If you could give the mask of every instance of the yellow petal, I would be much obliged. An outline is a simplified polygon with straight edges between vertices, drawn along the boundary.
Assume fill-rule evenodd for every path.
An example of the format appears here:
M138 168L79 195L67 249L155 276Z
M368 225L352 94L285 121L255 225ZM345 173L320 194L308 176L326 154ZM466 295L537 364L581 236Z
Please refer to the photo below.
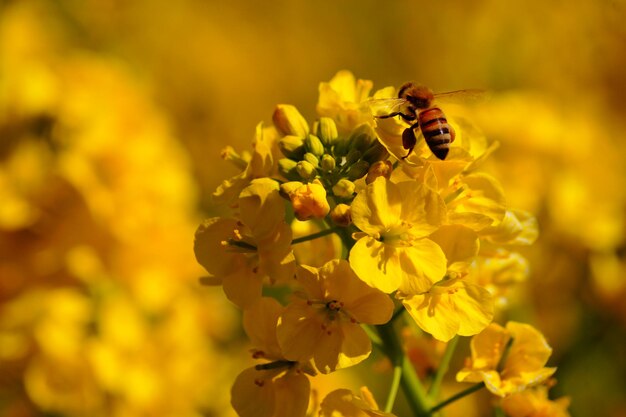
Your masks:
M542 334L530 325L511 321L507 323L506 328L511 334L514 339L504 368L507 374L518 375L524 372L533 372L543 367L548 360L552 352L552 348L548 344Z
M276 401L272 379L266 376L267 372L258 371L253 367L245 370L238 375L231 390L231 404L240 417L273 417L276 406Z
M256 302L261 298L262 290L262 276L254 272L249 268L243 267L224 277L222 283L224 292L227 298L239 307L244 309L250 306Z
M372 183L368 185L365 189L358 193L351 205L353 223L362 231L371 235L375 235L383 230L394 226L399 223L400 215L402 208L403 197L397 186L383 177L379 177Z
M316 367L319 371L326 374L337 370L355 365L366 359L371 354L371 341L363 329L357 324L346 322L340 324L335 322L325 330L316 341L314 357L313 359Z
M274 380L274 386L276 402L275 414L271 417L305 417L309 402L310 394L310 383L308 378L302 373L297 373L292 371Z
M434 283L442 279L446 272L446 258L441 248L434 242L429 239L420 239L413 242L411 246L398 248L396 251L400 260L402 279L399 289L406 294L418 294L428 291ZM395 270L390 273L398 273Z
M237 221L233 219L228 219L215 217L205 220L198 228L195 234L194 247L194 252L197 260L212 276L219 277L229 274L238 266L236 259L241 255L239 254L226 251L226 246L222 243L232 237L233 231L237 226Z
M420 295L414 295L402 300L403 304L411 316L416 322L421 329L430 334L438 340L446 342L453 338L457 334L459 327L459 322L453 305L448 297L444 297L438 296L434 297L430 294L424 294Z
M245 225L249 227L256 240L266 239L276 232L277 228L284 222L285 207L285 203L283 199L279 194L279 186L277 182L269 178L260 178L251 181L249 185L243 189L239 197L239 204L241 220Z
M263 297L243 312L243 327L254 348L264 352L264 357L270 359L280 359L282 355L278 342L276 334L276 330L278 319L284 308L275 299L267 297Z
M494 306L491 294L485 289L477 285L462 281L461 280L459 289L454 295L454 301L459 321L459 327L458 334L462 336L471 336L479 333L489 325L493 319L494 311Z
M479 242L477 234L472 230L466 227L459 225L447 225L441 227L429 237L441 247L447 259L449 264L459 261L469 261L477 255L479 248Z
M298 300L289 304L279 319L277 329L277 334L279 345L286 359L295 361L304 362L313 357L320 340L325 334L324 323L325 318L323 312L314 310L305 300Z
M358 240L350 251L349 258L350 265L359 278L372 287L377 288L386 293L390 293L396 290L402 282L403 274L399 258L396 254L395 248L385 244L371 237L366 236Z

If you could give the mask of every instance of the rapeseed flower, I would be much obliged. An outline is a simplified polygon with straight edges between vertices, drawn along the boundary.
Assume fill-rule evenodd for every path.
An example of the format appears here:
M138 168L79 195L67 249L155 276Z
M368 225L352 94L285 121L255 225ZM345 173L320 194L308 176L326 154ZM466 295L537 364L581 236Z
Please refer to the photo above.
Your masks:
M492 322L493 316L493 302L491 294L483 288L458 277L446 279L436 283L426 292L415 294L405 294L401 292L398 295L410 315L422 329L440 341L448 341L456 335L469 336L479 333Z
M244 329L254 347L251 351L253 358L269 361L244 370L236 379L231 390L231 403L240 417L304 417L308 407L310 391L310 383L306 374L315 375L313 368L305 361L299 362L286 359L276 337L276 329L277 323L284 309L276 300L269 298L261 298L252 306L244 311L243 320Z
M250 305L260 298L264 279L268 279L272 283L279 281L287 281L293 276L295 261L291 247L291 230L284 220L284 203L279 194L279 185L268 178L254 179L239 195L238 203L240 209L239 218L211 218L204 221L197 230L194 248L197 260L210 273L208 282L222 285L226 295L232 302L240 306Z
M550 400L548 397L548 386L544 385L540 386L509 395L502 400L502 408L508 417L569 417L570 415L567 410L570 402L569 398L563 397L556 400Z
M393 414L380 411L373 397L367 388L363 387L361 390L361 397L357 396L348 389L338 389L328 394L320 404L320 417L394 417Z
M531 326L526 324L510 321L504 328L497 324L493 323L482 332L471 339L471 357L467 362L466 367L457 373L457 381L470 382L484 382L487 389L496 395L503 397L513 393L522 391L528 387L539 384L547 379L555 372L557 368L546 368L545 365L551 354L552 350L541 333Z
M429 290L432 285L444 277L447 263L444 252L437 244L427 237L446 220L445 205L440 196L428 188L414 181L407 181L396 184L380 176L356 196L351 206L352 219L355 226L362 230L354 235L357 240L350 252L350 264L358 276L369 285L388 293L399 289L408 294L422 293Z
M300 362L312 359L317 369L324 373L355 365L368 357L371 351L371 341L359 324L383 324L390 319L393 309L393 304L390 298L383 293L364 284L354 273L346 260L332 260L319 269L301 265L297 272L297 281L303 289L300 299L292 301L281 315L278 324L278 341L286 358Z

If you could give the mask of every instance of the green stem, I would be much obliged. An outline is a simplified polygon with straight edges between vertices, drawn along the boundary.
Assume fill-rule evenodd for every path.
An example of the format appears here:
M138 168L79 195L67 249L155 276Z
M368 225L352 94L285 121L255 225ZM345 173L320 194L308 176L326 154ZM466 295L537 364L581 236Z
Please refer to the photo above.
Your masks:
M393 322L405 312L406 310L404 306L400 306L393 314L390 320L390 322Z
M403 351L400 340L393 326L392 321L385 324L377 326L378 331L383 342L383 351L388 356L395 368L401 366L402 370L400 383L408 403L412 410L414 415L419 416L428 416L428 402L425 390L410 361Z
M383 342L376 332L368 325L362 324L361 326L368 336L372 343L378 347L382 348L383 346Z
M495 407L494 410L494 417L506 417L506 415L504 411L501 407Z
M433 407L428 411L428 415L431 415L436 412L450 404L460 399L481 389L486 385L482 382L472 386L465 390L460 392L445 400Z
M443 356L428 392L429 398L436 399L439 395L439 393L443 379L448 370L451 359L457 346L459 339L458 335L449 341L447 345Z
M328 228L330 229L325 229L319 232L315 233L305 236L294 239L293 239L291 243L292 245L316 239L330 234L335 232L339 229L337 228Z
M402 366L397 364L394 368L394 371L391 385L384 410L385 412L389 413L392 411L397 395L399 389L402 376Z

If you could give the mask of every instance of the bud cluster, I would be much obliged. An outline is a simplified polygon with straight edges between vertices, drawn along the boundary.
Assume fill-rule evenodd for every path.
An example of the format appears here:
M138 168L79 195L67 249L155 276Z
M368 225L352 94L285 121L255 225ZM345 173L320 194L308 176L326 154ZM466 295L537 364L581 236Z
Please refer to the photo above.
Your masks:
M294 182L314 184L324 189L328 195L333 197L333 203L350 203L355 193L356 187L354 182L366 176L372 167L388 156L387 150L378 140L373 128L367 124L359 125L347 135L340 135L334 120L328 117L322 117L314 123L311 130L304 118L293 105L278 105L274 113L273 121L279 133L283 135L278 142L278 146L284 157L278 161L278 172L288 180ZM293 196L294 185L287 183L283 188L283 195Z

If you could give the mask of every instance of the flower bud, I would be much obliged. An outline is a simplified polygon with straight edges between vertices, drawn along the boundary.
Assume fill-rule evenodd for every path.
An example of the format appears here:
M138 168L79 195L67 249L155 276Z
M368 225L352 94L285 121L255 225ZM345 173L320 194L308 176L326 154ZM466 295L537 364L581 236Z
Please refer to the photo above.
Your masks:
M317 175L316 168L310 163L306 161L299 161L296 165L296 171L303 179L308 180L314 179Z
M339 139L339 137L335 142L333 149L333 154L337 157L345 156L348 153L349 149L350 143L347 139L343 138Z
M292 135L304 138L308 135L309 131L308 124L304 118L294 106L282 104L277 106L272 117L274 125L284 135Z
M351 149L356 149L362 152L368 149L371 143L376 139L376 135L372 127L368 124L362 124L353 130L350 136L350 145Z
M282 197L291 200L290 195L296 191L296 190L304 185L302 182L296 181L290 181L282 184L280 186L279 192Z
M329 213L330 209L326 196L326 191L319 180L316 180L308 184L294 183L286 183L280 186L282 191L287 194L292 204L296 218L299 220L306 220L312 218L323 218Z
M347 175L349 180L355 180L361 178L367 174L369 169L370 165L367 161L362 160L358 161L349 168Z
M386 148L377 140L371 144L369 149L364 153L363 158L365 160L372 164L376 162L387 158L389 154Z
M355 163L361 158L362 154L360 151L356 150L351 150L346 157L346 165L351 165Z
M319 159L313 154L308 152L304 154L303 159L303 160L308 162L314 166L316 169L319 165Z
M332 188L333 194L338 197L343 198L348 198L352 197L355 191L355 184L351 181L347 179L343 178L338 181Z
M336 163L335 159L331 156L327 154L326 154L322 156L321 164L321 168L323 172L330 172L334 170L336 165Z
M292 135L288 135L280 139L278 143L279 148L284 155L289 158L295 160L300 160L306 152L303 139L297 136Z
M294 180L299 178L296 168L297 162L287 158L283 158L278 161L278 170L281 175L290 180Z
M307 151L317 156L323 155L325 151L324 146L318 137L314 135L308 135L304 141L305 145Z
M347 227L352 223L351 212L350 206L342 203L337 205L331 210L330 215L331 220L337 225L343 227Z
M330 146L334 143L338 136L337 128L335 123L333 119L328 117L322 117L316 123L315 128L315 132L325 146Z
M366 183L369 184L374 182L376 178L381 177L381 176L389 179L393 170L393 166L391 162L387 160L383 161L378 161L371 165L368 171L366 179Z

